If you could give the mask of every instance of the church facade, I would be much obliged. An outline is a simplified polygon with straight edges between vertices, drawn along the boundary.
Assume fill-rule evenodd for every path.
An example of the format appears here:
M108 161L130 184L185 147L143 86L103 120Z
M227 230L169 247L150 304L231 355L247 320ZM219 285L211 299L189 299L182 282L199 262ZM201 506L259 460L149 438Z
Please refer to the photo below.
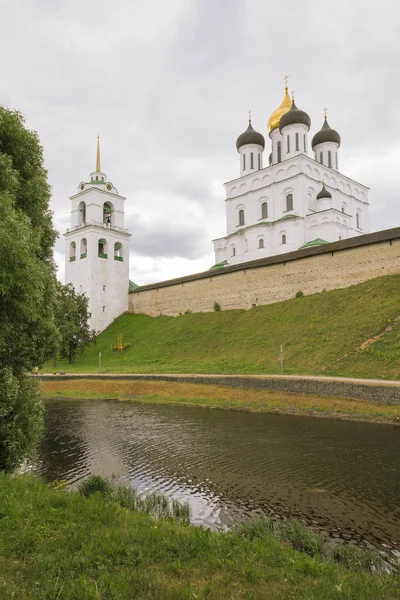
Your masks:
M97 140L97 151L96 170L90 174L88 182L83 181L79 184L77 193L71 197L71 226L64 235L66 243L66 254L65 283L72 283L77 293L85 293L89 300L90 326L97 331L102 331L117 317L127 310L127 295L129 283L129 241L130 235L124 227L124 205L126 198L118 194L116 187L107 180L106 173L101 171L100 160L100 144Z
M215 267L222 267L294 251L305 247L321 245L369 232L368 195L367 187L340 173L339 168L339 151L341 140L339 133L329 126L326 115L321 129L314 135L311 142L312 156L309 156L309 136L311 121L307 113L297 108L294 99L290 99L286 85L283 102L271 115L268 122L270 144L269 165L264 167L265 138L254 130L250 118L247 130L238 137L236 145L240 163L240 177L225 184L226 194L226 236L214 240Z

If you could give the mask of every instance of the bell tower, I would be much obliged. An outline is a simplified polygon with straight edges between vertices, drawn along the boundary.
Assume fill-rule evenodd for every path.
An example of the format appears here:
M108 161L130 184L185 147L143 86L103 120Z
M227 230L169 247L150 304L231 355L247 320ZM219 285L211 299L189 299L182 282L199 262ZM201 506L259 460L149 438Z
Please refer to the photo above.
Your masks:
M100 157L100 142L98 136L97 145L96 170L91 173L88 182L83 181L79 184L77 193L71 197L71 225L64 235L66 244L66 260L65 279L66 283L72 283L77 293L85 293L89 299L89 310L91 314L90 326L99 332L106 328L113 320L128 309L129 267L129 241L130 235L124 227L124 205L126 198L118 194L116 187L107 180L107 175L101 170Z

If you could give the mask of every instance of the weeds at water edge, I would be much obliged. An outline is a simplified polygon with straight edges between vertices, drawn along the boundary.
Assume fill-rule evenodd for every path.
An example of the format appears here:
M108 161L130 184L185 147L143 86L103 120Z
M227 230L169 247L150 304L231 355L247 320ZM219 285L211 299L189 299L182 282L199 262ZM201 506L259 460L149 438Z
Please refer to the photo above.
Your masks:
M97 493L104 497L117 502L122 508L147 514L156 519L173 519L180 522L190 522L190 508L188 503L182 503L174 499L170 499L158 493L154 492L146 495L137 493L135 489L125 484L112 485L108 480L100 476L93 475L84 480L78 488L80 494L87 497Z
M263 539L274 536L284 543L289 544L295 549L305 553L312 557L319 556L322 561L339 563L354 571L385 571L388 565L377 551L341 544L315 532L295 519L280 520L272 517L266 517L253 520L239 526L236 530L237 534L250 540ZM391 570L400 570L394 569L391 564Z

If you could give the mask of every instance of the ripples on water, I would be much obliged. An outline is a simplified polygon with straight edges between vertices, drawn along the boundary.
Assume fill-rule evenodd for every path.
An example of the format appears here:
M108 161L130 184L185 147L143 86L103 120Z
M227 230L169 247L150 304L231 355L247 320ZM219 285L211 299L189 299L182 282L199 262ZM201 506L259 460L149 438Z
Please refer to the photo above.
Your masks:
M190 503L193 522L208 527L231 527L234 522L261 514L293 515L329 532L331 535L400 547L400 485L398 471L400 460L399 429L390 426L282 415L204 409L200 408L133 404L129 402L65 400L46 400L46 434L29 469L39 474L47 481L66 480L74 483L91 473L130 481L140 492L157 491Z

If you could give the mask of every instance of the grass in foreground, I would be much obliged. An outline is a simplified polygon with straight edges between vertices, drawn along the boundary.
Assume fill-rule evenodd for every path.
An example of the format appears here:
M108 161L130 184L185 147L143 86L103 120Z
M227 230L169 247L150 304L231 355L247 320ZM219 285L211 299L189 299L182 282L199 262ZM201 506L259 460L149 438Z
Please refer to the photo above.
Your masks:
M113 499L96 494L86 498L76 493L65 493L51 488L28 476L10 477L0 474L0 597L28 600L53 599L124 599L131 598L173 600L199 598L233 599L237 598L282 600L297 599L329 600L338 598L359 600L394 599L398 597L400 583L398 578L365 573L361 565L354 565L352 570L322 559L318 551L311 557L283 544L267 530L261 531L259 526L248 529L240 535L233 533L214 533L169 519L154 520L149 515L125 509Z
M73 365L59 360L56 369L69 372L97 372L99 351L102 353L102 372L139 373L276 373L280 373L279 348L283 345L285 374L300 374L342 375L365 378L400 379L400 320L396 320L400 315L400 275L378 278L344 289L326 292L247 310L232 310L209 313L184 314L177 317L162 316L154 318L144 315L124 314L98 336L97 345L86 349ZM118 334L122 334L126 349L121 353L114 353L110 348L117 343ZM43 370L52 372L52 364L48 363ZM384 332L384 336L371 343L372 339Z
M82 398L93 399L115 399L126 400L140 403L169 404L255 411L276 412L296 414L386 422L392 422L394 418L400 415L400 410L398 406L326 396L322 397L303 394L279 392L187 383L158 381L111 381L82 379L84 380L48 381L40 380L40 388L44 397Z

